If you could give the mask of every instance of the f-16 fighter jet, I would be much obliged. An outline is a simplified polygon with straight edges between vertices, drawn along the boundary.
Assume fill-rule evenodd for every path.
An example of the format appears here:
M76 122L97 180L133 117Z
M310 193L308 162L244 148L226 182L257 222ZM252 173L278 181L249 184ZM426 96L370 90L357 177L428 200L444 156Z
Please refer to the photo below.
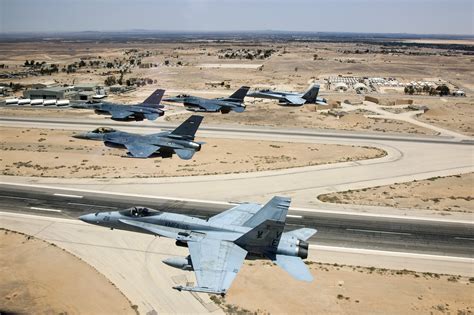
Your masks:
M94 110L96 114L103 115L111 115L111 120L124 121L141 121L145 119L151 120L155 120L159 117L164 115L163 105L160 105L161 100L165 91L161 89L158 89L149 96L146 100L141 103L132 105L126 105L122 104L105 102L95 103L84 103L71 105L72 108L89 109Z
M202 292L225 295L242 265L245 259L253 259L264 258L271 260L290 274L295 279L309 282L314 279L302 259L306 259L308 255L308 239L316 233L316 229L302 228L287 232L283 232L288 209L290 205L290 198L276 196L263 206L251 203L238 205L206 220L181 214L168 213L142 207L135 207L121 211L111 212L99 212L80 216L81 221L113 229L118 229L150 234L175 239L177 246L188 247L190 255L183 257L174 257L163 260L165 264L176 268L195 272L197 286L176 286L172 288L179 290Z
M164 99L164 101L172 102L176 102L183 103L187 110L191 111L200 112L220 112L225 115L231 111L239 112L243 112L245 109L244 99L247 94L249 87L243 86L231 95L231 96L224 98L207 99L199 97L187 95L179 95L175 97L169 98Z
M126 148L128 152L127 156L137 158L147 158L153 155L158 155L164 158L169 158L175 153L182 159L187 160L191 159L196 151L200 151L201 146L205 142L195 142L194 139L195 134L204 117L194 115L190 117L173 131L167 131L154 134L144 135L125 132L105 127L98 128L90 132L73 135L73 137L80 139L97 140L103 141L106 146L117 148Z
M303 93L299 93L278 91L266 90L261 90L253 92L247 94L247 96L257 98L276 99L280 102L278 104L282 106L300 106L304 104L328 105L326 99L318 97L320 85L311 85L307 91Z

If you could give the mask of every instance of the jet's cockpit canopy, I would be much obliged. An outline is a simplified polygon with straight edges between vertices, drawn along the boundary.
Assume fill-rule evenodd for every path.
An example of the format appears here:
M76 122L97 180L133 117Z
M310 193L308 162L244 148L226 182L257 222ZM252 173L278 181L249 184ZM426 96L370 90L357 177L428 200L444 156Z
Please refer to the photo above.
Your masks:
M156 210L143 207L136 206L131 208L121 211L120 212L122 215L132 217L145 217L152 216L160 214L160 212Z
M92 133L101 134L109 133L117 131L115 129L108 127L99 127L92 131Z

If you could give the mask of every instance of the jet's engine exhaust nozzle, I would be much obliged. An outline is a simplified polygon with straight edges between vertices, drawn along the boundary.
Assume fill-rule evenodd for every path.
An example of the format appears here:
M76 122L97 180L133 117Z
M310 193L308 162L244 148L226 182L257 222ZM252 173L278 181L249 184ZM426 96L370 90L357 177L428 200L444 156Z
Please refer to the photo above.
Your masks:
M298 244L298 249L297 256L303 259L306 259L308 256L309 243L304 241L302 241L300 240Z

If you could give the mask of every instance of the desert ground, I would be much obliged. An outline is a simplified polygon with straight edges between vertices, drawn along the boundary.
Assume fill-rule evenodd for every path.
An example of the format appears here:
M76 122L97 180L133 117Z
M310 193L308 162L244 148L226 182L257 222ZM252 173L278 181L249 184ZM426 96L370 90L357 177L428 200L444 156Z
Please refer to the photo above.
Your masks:
M446 212L459 212L474 213L474 173L444 177L437 177L424 180L370 188L340 192L322 195L318 197L321 201L335 203L358 204L377 206L383 206L401 208L411 208L431 210Z
M243 310L260 314L407 314L472 314L474 299L474 279L466 277L413 272L405 270L392 270L333 264L307 263L316 281L309 283L297 282L274 264L263 261L246 262L225 299L219 298L213 298L221 307L229 313L234 314ZM284 282L285 290L279 289Z
M56 246L31 236L6 230L0 228L0 277L2 281L0 288L0 313L11 314L130 314L136 314L129 300L105 277L90 266L78 258Z
M2 170L2 175L80 178L109 178L186 176L249 172L279 169L375 158L386 155L385 151L377 148L326 144L313 144L267 141L209 138L198 138L207 143L191 160L182 160L176 157L170 158L133 159L125 157L126 150L108 148L100 141L76 139L71 137L74 132L63 130L32 129L0 127L2 138L0 142Z

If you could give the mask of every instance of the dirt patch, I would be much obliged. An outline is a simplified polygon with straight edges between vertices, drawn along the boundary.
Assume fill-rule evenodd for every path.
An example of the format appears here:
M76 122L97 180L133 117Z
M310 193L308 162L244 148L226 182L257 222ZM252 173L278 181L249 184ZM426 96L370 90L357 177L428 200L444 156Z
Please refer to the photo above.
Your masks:
M473 279L459 276L441 275L429 273L421 273L404 270L393 270L312 263L308 263L314 278L313 282L307 283L292 279L287 273L271 263L262 261L246 262L224 300L217 297L213 299L230 314L250 312L261 314L371 314L377 313L390 314L439 314L443 313L460 314L471 314L474 300Z
M182 160L176 157L164 159L159 157L147 159L134 159L124 157L126 150L113 149L106 147L101 141L82 140L71 138L73 132L62 130L28 129L0 127L2 138L0 145L1 152L2 175L23 176L94 178L111 178L185 176L251 172L256 171L271 170L374 158L384 156L386 152L376 148L326 144L312 144L233 139L203 138L197 140L206 142L201 151L197 152L192 160Z
M474 127L473 123L474 111L474 98L469 97L461 100L454 98L448 98L444 100L447 102L424 102L429 109L427 112L417 117L418 120L444 128L462 133L470 136L474 136Z
M0 288L0 313L55 314L136 314L130 302L117 288L102 275L78 258L56 246L27 235L0 229L0 277L2 281Z
M445 177L436 177L425 180L361 189L321 195L319 197L320 200L326 202L352 204L359 204L377 206L385 206L401 208L412 208L441 211L474 213L474 200L473 196L474 178L474 173L459 175Z

